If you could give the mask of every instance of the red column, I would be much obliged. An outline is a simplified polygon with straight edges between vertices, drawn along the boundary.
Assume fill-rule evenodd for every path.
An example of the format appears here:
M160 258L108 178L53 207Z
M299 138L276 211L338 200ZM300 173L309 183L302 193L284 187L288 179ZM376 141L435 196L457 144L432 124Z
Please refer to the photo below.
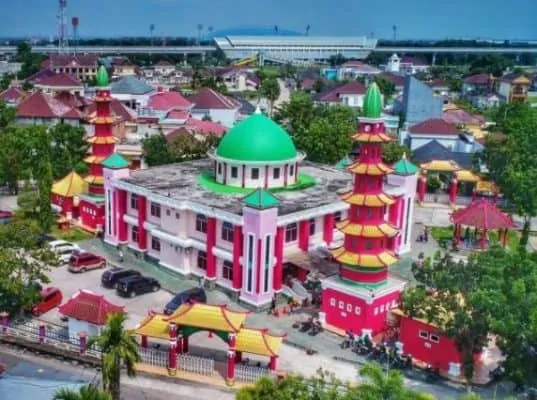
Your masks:
M426 188L427 180L426 176L424 176L422 175L419 180L418 183L418 199L420 202L424 202L425 198Z
M177 371L177 355L176 351L177 343L177 325L174 323L169 323L169 341L168 364L168 373L171 375L175 375Z
M189 349L189 337L187 336L183 336L182 345L183 354L184 353L188 353Z
M269 176L269 166L267 165L265 166L264 183L264 188L268 188Z
M299 234L298 242L299 248L303 251L307 252L309 247L309 236L310 224L309 220L304 220L299 222L299 229L298 236Z
M143 350L147 349L148 345L148 339L147 335L142 335L141 338L141 346Z
M86 332L83 331L78 333L79 339L79 352L80 354L84 354L86 352L87 346L87 336L88 336Z
M147 202L145 196L138 196L138 248L141 250L147 250L147 233L144 224L146 220L147 208Z
M128 235L127 224L123 219L126 213L127 199L127 192L124 190L117 190L117 207L116 212L117 226L117 230L118 240L121 242L128 242Z
M213 253L213 249L216 243L216 219L213 217L208 217L207 220L206 246L207 264L206 274L208 279L216 278L216 259Z
M226 384L230 386L234 384L235 366L235 351L230 349L228 352L227 367L227 375Z
M183 342L184 338L182 334L178 334L177 337L177 345L176 354L183 354Z
M323 239L328 247L333 240L334 229L335 227L334 220L334 213L324 214L323 229Z
M271 356L270 359L269 365L269 369L273 371L276 370L277 366L277 362L278 356Z
M457 194L458 182L456 178L453 178L451 181L449 195L449 200L451 204L454 204L456 200Z
M262 239L258 239L257 241L256 262L256 294L260 294L261 292L261 282L262 260Z
M402 197L400 196L395 199L395 203L389 206L388 219L390 223L394 226L399 228L400 218L400 216Z
M243 246L243 241L242 228L239 224L234 226L233 241L233 289L241 289L242 285L242 267L240 261L241 256L242 258Z
M280 291L282 287L283 275L283 264L284 242L284 227L278 227L277 230L275 240L275 249L276 263L273 272L273 291Z
M461 241L461 230L462 228L460 224L456 224L455 227L455 231L454 236L456 245L459 245Z

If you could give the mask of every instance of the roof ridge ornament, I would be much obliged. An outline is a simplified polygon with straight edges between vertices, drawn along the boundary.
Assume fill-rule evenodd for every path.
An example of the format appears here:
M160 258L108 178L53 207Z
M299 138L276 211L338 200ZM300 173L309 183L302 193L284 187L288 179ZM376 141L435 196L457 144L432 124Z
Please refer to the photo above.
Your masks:
M254 113L257 114L262 114L261 108L260 107L258 103L257 105Z

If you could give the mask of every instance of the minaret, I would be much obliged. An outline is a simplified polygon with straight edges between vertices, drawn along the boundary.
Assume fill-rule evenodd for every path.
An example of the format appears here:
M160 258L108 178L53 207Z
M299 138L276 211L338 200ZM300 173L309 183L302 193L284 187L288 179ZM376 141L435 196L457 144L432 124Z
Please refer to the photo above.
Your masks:
M96 94L93 100L96 104L96 116L89 121L94 127L94 136L88 139L91 146L91 155L85 158L85 162L89 164L89 173L85 179L89 186L89 195L104 196L104 187L103 168L101 164L105 159L114 153L115 144L118 140L112 135L112 130L114 119L111 113L110 103L112 99L109 84L109 79L108 74L104 66L100 66L96 77L97 85L97 89Z
M391 173L392 169L382 162L382 143L388 142L392 139L385 134L385 125L381 117L382 107L382 96L377 85L373 83L369 88L365 96L363 105L364 117L360 119L358 133L353 136L353 140L360 143L360 150L358 160L348 168L354 175L353 189L341 196L342 200L350 205L347 219L338 223L337 228L345 234L344 245L331 251L332 255L341 264L340 275L343 280L349 281L373 288L385 283L388 275L388 266L395 263L397 259L393 252L388 250L388 239L398 234L397 229L385 220L387 208L395 202L392 197L384 193L383 188L384 176Z

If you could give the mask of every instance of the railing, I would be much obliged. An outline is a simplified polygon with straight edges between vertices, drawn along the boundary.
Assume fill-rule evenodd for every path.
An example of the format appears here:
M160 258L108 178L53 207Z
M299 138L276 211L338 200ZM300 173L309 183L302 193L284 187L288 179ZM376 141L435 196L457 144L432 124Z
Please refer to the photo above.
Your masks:
M167 368L169 359L169 351L164 351L149 349L140 349L139 354L143 363L146 364L157 367Z
M190 372L202 375L209 376L213 375L215 370L215 363L214 359L205 358L186 354L182 354L177 356L178 360L178 368L184 371Z
M254 383L259 379L263 377L272 377L275 375L269 370L270 369L240 364L236 366L235 373L235 379L239 381L250 383Z
M427 204L428 203L449 204L449 195L441 193L439 194L435 194L427 193L424 200Z

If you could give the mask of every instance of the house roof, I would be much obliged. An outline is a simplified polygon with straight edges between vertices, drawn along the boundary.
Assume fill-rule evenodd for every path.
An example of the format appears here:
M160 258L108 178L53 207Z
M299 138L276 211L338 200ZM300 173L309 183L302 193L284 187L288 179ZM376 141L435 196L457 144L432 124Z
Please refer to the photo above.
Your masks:
M377 68L366 63L360 61L354 60L350 60L341 65L340 68L350 68L359 70L366 73L377 73L381 71Z
M214 134L218 136L223 135L227 131L227 127L224 126L216 122L210 121L204 121L196 118L190 117L185 121L185 125L193 127L196 133L205 134Z
M158 61L155 65L155 66L160 67L170 67L173 65L167 61L163 60Z
M165 119L185 120L189 118L191 114L188 110L178 110L172 109L166 114Z
M446 135L459 135L461 132L454 124L446 122L446 121L440 118L433 118L412 126L409 128L409 132L413 134L423 134Z
M323 102L339 102L340 98L340 95L344 94L357 95L363 95L366 91L366 87L362 83L357 81L353 81L348 83L335 85L317 94L313 97L314 101Z
M531 82L525 75L516 73L510 73L504 75L500 78L502 82L512 83L515 81L519 81L518 83L532 84L531 83Z
M411 64L414 66L428 66L428 64L418 58L410 56L402 56L400 59L400 63L405 64Z
M111 303L103 296L86 290L79 290L74 296L65 303L59 307L59 312L65 316L97 325L101 326L105 324L109 314L114 313L124 313L124 306L118 306Z
M240 106L238 102L234 99L228 96L226 96L210 88L202 88L193 96L189 100L194 104L193 108L196 109L206 110L215 109L226 109L230 110L239 108Z
M511 216L503 213L496 205L485 199L474 202L465 208L454 211L450 218L453 223L474 227L481 229L493 230L511 228L515 228L516 225Z
M104 160L101 164L103 168L114 169L121 169L128 168L130 163L126 161L122 156L117 153L114 153Z
M406 153L403 153L403 155L402 159L395 163L392 167L395 175L400 175L405 176L414 175L419 172L419 168L408 160L406 156Z
M378 76L386 79L390 81L397 87L403 87L405 83L405 76L401 75L397 75L392 73L387 72L383 72L378 75Z
M82 177L73 171L63 178L59 180L52 185L51 192L54 194L64 197L73 197L86 192L87 190L87 184Z
M25 94L25 92L21 89L17 87L13 86L12 86L0 93L0 99L6 103L15 103L21 99Z
M69 55L57 55L50 55L47 59L42 62L41 67L44 68L71 67L75 66L88 67L96 67L99 60L99 56L95 54Z
M425 82L428 83L426 84L433 88L445 88L449 87L448 83L441 79L434 79L430 81Z
M249 115L254 113L256 108L248 101L242 98L238 97L235 96L234 99L239 105L240 106L239 111L240 114L245 115Z
M16 116L22 118L56 118L77 119L81 118L80 112L72 107L67 105L51 96L51 95L40 92L36 92L28 97L17 106Z
M189 109L192 105L189 100L182 96L179 92L173 91L163 92L165 91L160 91L151 95L148 100L147 108L157 111L165 111L173 109Z
M421 147L415 148L412 155L412 159L415 164L421 165L421 164L436 160L441 161L454 161L461 167L467 169L471 169L473 164L472 157L472 153L454 152L444 146L436 140L432 140Z
M259 188L243 198L242 201L244 204L252 208L259 209L264 209L276 207L280 204L280 201L272 194L269 191Z
M76 108L80 108L88 104L86 101L83 97L77 96L69 92L65 91L62 91L55 94L54 98L71 107Z
M114 94L121 94L142 95L150 93L155 90L152 86L134 76L125 76L110 85L111 91Z
M34 80L36 85L54 87L83 87L82 83L75 77L71 75L61 72L63 73L57 73L53 75L47 75L39 77Z
M463 83L469 84L480 85L488 85L491 81L491 75L487 74L475 74L477 75L472 75L465 78L464 77Z
M442 119L446 122L453 125L460 125L458 124L467 125L477 125L479 126L485 124L485 119L482 115L476 114L472 114L462 109L458 108L452 108L444 110L443 114Z
M171 315L166 319L170 322L174 322L180 326L187 326L224 332L238 332L243 326L249 312L231 310L225 305L212 305L200 303L189 303L182 305Z

